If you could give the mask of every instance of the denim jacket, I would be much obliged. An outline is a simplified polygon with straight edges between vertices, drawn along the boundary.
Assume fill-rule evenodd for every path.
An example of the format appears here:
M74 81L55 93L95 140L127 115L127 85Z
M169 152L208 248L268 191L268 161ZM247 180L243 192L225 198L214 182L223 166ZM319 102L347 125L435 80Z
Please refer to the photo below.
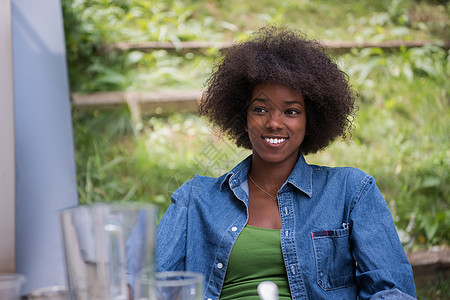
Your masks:
M287 273L292 299L399 299L414 299L415 288L411 266L400 243L389 209L373 178L361 171L353 168L332 168L307 164L301 154L292 172L277 194L282 227L280 234L282 252ZM247 174L251 165L251 155L229 172L217 178L197 176L188 181L173 193L172 202L157 228L156 271L185 270L198 272L204 274L204 299L219 299L231 250L238 236L248 221L248 195Z

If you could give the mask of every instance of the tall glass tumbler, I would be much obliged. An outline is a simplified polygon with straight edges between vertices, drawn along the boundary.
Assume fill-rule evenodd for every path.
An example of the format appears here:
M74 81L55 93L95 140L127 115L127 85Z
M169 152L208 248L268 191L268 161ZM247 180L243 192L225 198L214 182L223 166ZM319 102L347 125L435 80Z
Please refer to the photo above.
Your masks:
M125 300L129 298L129 291L134 285L134 277L145 267L153 267L154 263L155 234L156 222L156 208L151 205L118 203L112 204L97 203L92 205L86 205L64 210L60 214L70 299L83 300Z

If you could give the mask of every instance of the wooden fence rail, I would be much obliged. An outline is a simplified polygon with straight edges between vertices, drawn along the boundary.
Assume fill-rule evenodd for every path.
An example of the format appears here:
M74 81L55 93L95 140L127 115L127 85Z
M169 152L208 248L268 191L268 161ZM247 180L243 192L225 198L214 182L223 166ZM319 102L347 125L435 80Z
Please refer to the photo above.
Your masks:
M147 115L164 114L181 111L188 112L196 112L202 94L199 90L184 90L180 91L172 90L170 91L148 92L100 92L87 94L73 93L72 98L73 106L78 109L84 109L88 108L92 109L119 108L128 105L134 122L139 122L142 115Z

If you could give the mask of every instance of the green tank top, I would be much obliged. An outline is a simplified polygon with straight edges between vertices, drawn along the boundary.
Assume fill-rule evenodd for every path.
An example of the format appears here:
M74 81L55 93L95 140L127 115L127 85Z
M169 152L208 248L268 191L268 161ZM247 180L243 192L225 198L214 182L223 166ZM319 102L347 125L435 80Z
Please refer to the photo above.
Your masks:
M240 299L253 300L259 300L257 289L258 284L267 280L272 281L278 285L279 299L291 299L287 277L281 249L280 234L280 230L262 228L246 225L240 234L235 243L231 252L220 299L223 300Z

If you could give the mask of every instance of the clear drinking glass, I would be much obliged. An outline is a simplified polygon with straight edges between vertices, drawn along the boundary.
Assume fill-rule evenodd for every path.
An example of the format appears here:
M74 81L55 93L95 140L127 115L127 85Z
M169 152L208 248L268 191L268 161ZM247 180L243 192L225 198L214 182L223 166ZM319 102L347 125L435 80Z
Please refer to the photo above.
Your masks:
M173 271L169 272L163 272L152 274L151 272L143 273L136 279L136 283L134 297L135 300L201 300L203 293L203 282L204 278L202 274L194 272L182 271Z
M25 276L20 274L0 274L0 299L3 300L16 300L20 299L21 293L21 289L23 285L25 282Z
M91 205L84 205L61 211L60 216L62 228L65 257L70 299L83 300L128 300L128 286L133 286L134 274L138 274L144 266L153 266L156 222L156 208L150 205L131 203L119 203L107 204L98 203Z

